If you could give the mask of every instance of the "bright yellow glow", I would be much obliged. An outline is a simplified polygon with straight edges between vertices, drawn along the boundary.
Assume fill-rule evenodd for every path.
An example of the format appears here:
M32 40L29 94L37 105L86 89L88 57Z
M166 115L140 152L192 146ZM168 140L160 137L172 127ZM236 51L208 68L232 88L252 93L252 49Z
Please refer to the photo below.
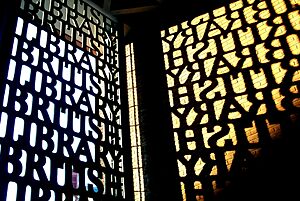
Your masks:
M183 199L183 201L186 201L186 195L185 190L185 186L183 182L180 182L181 186L182 195Z
M295 30L300 30L300 17L298 13L298 11L296 11L289 13L289 14L288 16L291 23L291 24Z
M221 42L222 40L222 45L225 52L227 52L235 49L234 41L233 38L232 33L229 33L227 37L221 36L220 35Z
M197 114L194 109L191 109L188 115L187 116L186 121L187 125L191 126L192 125L194 121L197 116Z
M272 93L273 97L276 107L278 110L279 111L285 111L285 110L281 103L283 102L281 101L285 98L284 97L280 92L280 89L276 89L272 90Z
M180 120L173 112L172 115L173 128L179 128L180 126Z
M300 15L297 9L300 4L300 0L249 0L244 4L242 0L238 0L228 6L221 7L172 27L161 32L162 41L169 91L170 105L173 111L172 118L175 145L178 156L178 165L180 177L185 178L192 174L199 176L188 185L182 180L181 184L183 200L186 200L186 186L192 186L196 189L202 189L201 176L203 170L210 161L218 160L214 152L214 148L224 149L224 157L228 171L230 171L236 154L236 147L242 142L249 146L248 152L255 156L260 153L260 148L250 148L252 146L259 146L264 139L260 139L260 126L264 125L272 140L280 139L281 135L281 127L279 123L275 123L269 119L273 112L289 112L289 107L300 107L299 89L300 73L300 63L298 57L300 53L300 41L299 37L300 23ZM218 175L218 164L206 171L207 177ZM217 180L211 180L211 190L218 190ZM239 129L239 121L243 122L245 117L249 122ZM196 200L204 200L203 194L196 195ZM209 151L205 157L200 154L204 149ZM194 167L194 173L187 172L190 167ZM292 113L290 118L297 118ZM179 140L185 139L184 143Z
M182 161L177 160L179 169L179 176L181 177L185 177L187 175L185 166L180 162Z
M300 53L300 42L299 38L296 34L292 34L292 35L287 36L287 43L289 44L290 50L291 50L293 55L299 55Z
M194 170L196 175L200 175L200 174L203 169L203 167L205 164L200 157L194 167Z
M125 46L126 63L127 79L128 104L129 108L129 121L130 131L131 149L131 153L133 173L133 177L134 197L135 201L145 201L145 195L143 170L142 159L141 147L140 130L139 126L138 105L137 97L136 80L135 70L134 53L133 45L132 43Z
M225 153L226 165L228 170L230 171L232 163L232 162L234 158L235 151L226 151Z
M254 15L258 12L254 10L253 7L249 6L249 7L244 8L244 13L243 13L245 17L248 24L252 24L256 22L258 22L254 19Z
M294 58L290 60L290 65L294 67L299 67L299 61L295 58Z
M274 76L276 83L278 84L282 83L284 77L287 71L286 69L282 68L282 66L281 62L277 62L279 63L275 63L271 65L272 72Z
M277 14L281 14L287 12L287 8L285 3L284 0L271 0L274 9Z
M251 70L250 72L254 87L257 89L259 89L266 88L268 83L267 82L265 75L261 69L259 73L255 73L255 71Z

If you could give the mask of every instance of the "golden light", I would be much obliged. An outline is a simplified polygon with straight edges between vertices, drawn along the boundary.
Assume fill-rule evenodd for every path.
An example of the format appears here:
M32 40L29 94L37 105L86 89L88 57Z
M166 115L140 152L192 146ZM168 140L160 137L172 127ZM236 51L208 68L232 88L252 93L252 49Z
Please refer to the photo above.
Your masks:
M266 127L269 133L270 139L275 140L281 137L281 124L269 120L271 113L287 112L287 107L300 107L299 89L300 71L299 59L300 51L299 31L300 29L299 0L286 1L282 0L249 0L244 5L245 1L239 0L225 7L221 7L161 31L162 43L169 94L169 98L174 132L174 138L178 159L179 176L182 178L181 185L183 200L190 196L186 190L187 182L193 182L187 186L194 186L196 200L204 200L205 196L197 191L204 188L201 179L204 169L207 176L218 176L219 172L217 165L209 167L209 163L219 159L215 155L216 150L224 149L224 159L229 173L236 153L236 147L242 140L236 136L243 134L243 143L249 146L248 150L254 157L259 154L261 140L258 122ZM216 193L219 189L216 179L211 179L211 187ZM192 181L185 180L186 177L193 178L188 175L199 175ZM194 166L194 173L187 172L190 168ZM248 122L242 127L238 122ZM290 114L291 118L296 118L295 114ZM210 172L204 168L210 167ZM201 153L205 150L207 154ZM256 148L251 147L256 144Z

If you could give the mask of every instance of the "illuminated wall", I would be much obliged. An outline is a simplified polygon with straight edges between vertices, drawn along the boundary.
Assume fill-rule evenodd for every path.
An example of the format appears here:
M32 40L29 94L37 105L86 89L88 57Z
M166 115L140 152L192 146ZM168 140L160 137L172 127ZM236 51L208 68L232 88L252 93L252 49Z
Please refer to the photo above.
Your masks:
M127 82L128 95L129 111L129 123L130 129L131 147L132 163L133 171L134 193L134 197L135 201L145 201L144 182L142 158L142 152L141 141L139 117L138 106L138 101L136 76L135 65L134 52L133 43L125 45L126 56L126 60Z
M239 0L161 31L163 49L174 137L183 200L203 200L207 197L210 197L230 183L231 176L238 172L247 171L247 165L248 161L259 156L266 146L283 137L281 128L284 122L295 122L298 118L300 103L299 85L300 75L299 56L300 52L299 33L300 27L299 0Z
M15 30L13 34L13 40L6 66L1 66L7 73L1 87L0 130L0 201L27 200L85 200L114 199L123 200L125 196L124 150L122 133L121 116L118 40L118 32L116 20L105 14L97 7L87 1L73 0L68 1L56 0L25 0L20 2Z

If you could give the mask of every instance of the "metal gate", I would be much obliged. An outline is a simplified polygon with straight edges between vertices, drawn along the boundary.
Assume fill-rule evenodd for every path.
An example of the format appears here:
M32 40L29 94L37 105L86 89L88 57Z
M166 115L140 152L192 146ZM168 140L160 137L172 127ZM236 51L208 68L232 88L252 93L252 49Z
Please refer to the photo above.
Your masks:
M121 200L125 199L124 146L122 131L120 97L119 40L117 22L95 5L87 1L77 0L22 0L17 11L16 25L12 37L10 52L2 67L4 72L1 89L0 130L0 201L56 200L108 200L112 198Z

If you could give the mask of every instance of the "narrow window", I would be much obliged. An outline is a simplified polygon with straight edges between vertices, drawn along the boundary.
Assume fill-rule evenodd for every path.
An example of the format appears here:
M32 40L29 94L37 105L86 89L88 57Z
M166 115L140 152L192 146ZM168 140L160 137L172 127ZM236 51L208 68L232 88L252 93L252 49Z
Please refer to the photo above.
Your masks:
M145 198L143 172L141 139L139 123L138 104L137 90L136 81L136 74L135 67L134 52L133 43L131 43L126 45L125 49L126 53L126 60L127 82L128 95L129 111L129 119L130 129L131 147L132 159L133 171L134 191L134 195L135 201L144 201Z

